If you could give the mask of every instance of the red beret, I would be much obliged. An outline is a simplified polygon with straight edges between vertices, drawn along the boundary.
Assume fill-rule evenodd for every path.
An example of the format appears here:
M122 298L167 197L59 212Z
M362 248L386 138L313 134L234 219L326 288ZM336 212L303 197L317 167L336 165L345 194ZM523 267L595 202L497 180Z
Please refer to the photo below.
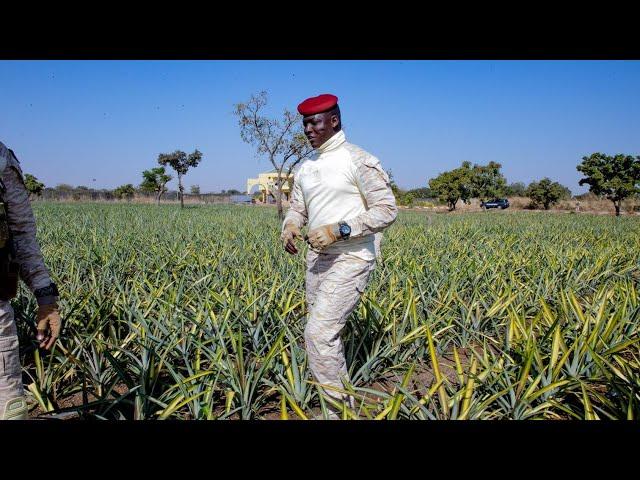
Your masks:
M312 115L330 110L336 106L338 101L338 97L331 94L323 94L318 96L309 98L300 103L297 108L299 113L305 116Z

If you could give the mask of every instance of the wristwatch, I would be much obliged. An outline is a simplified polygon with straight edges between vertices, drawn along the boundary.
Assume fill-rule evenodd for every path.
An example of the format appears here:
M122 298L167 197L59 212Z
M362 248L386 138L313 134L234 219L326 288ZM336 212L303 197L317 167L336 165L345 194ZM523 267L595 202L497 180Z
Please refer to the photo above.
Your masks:
M342 221L340 221L339 223L338 221L339 228L339 232L342 240L347 240L349 237L351 233L351 228L346 222Z
M52 304L56 302L59 295L57 287L55 283L51 282L49 286L40 288L33 291L39 305L43 305Z

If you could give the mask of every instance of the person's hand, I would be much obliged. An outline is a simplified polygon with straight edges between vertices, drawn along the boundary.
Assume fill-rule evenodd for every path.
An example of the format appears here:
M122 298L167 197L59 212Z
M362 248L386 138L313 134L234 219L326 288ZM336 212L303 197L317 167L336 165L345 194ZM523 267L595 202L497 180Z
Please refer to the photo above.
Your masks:
M44 347L47 351L53 346L56 340L60 335L62 325L62 321L59 312L57 303L51 303L53 304L39 305L37 313L37 333L36 340L40 342L40 348Z
M330 224L321 226L310 231L306 239L313 248L320 250L325 248L337 241L339 234L339 225L337 224Z
M282 232L281 237L285 251L293 255L299 253L295 245L295 239L302 239L302 235L299 228L295 224L291 223L287 223L284 227Z

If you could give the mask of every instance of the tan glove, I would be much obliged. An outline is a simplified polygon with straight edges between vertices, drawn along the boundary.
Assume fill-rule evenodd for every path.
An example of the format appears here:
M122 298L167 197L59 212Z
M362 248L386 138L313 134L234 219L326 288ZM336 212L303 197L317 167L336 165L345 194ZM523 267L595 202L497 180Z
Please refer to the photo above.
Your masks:
M339 225L337 224L332 224L324 225L312 230L308 233L307 240L312 247L316 249L321 250L336 242L340 235L339 230Z
M37 334L36 338L40 343L40 348L44 347L47 351L51 348L60 334L62 323L57 304L53 303L54 304L41 305L38 307L37 318Z
M296 239L302 239L302 235L300 230L295 224L291 223L286 223L281 235L281 239L285 250L286 251L291 254L297 254L298 251L294 243Z

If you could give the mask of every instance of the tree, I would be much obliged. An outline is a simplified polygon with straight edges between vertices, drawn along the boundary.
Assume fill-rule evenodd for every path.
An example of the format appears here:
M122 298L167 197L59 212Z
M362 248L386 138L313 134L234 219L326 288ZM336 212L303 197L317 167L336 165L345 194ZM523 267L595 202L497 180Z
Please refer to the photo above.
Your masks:
M159 154L158 159L158 163L163 166L170 165L176 172L178 176L179 194L181 204L181 208L184 208L184 202L183 195L184 189L182 183L182 176L186 174L189 168L195 168L202 159L202 153L196 149L194 152L188 155L184 151L177 150L169 154Z
M200 195L200 189L199 185L192 185L190 188L190 193L193 195Z
M395 198L397 204L401 206L406 206L411 207L415 201L418 197L414 191L407 191L400 188L396 183L392 172L389 168L386 172L389 178L390 187Z
M42 192L45 187L43 183L39 182L37 178L30 174L25 174L24 178L25 186L29 193L29 197L30 201L34 196L41 196Z
M429 186L432 192L437 196L439 200L447 203L450 211L454 210L458 200L462 199L464 203L469 204L472 192L472 170L470 162L463 162L462 166L453 170L441 173L438 177L429 180Z
M64 184L58 184L55 188L58 192L69 193L73 191L74 189L72 185L66 184L62 183Z
M482 201L492 198L496 198L504 194L504 189L506 184L506 180L500 171L501 164L496 162L491 161L486 166L478 165L473 166L471 180L472 196L478 198Z
M127 184L118 187L113 191L115 198L120 199L126 199L128 202L132 199L135 193L135 187L131 184Z
M504 191L504 195L509 196L518 196L522 197L526 195L527 186L522 182L516 182L512 183L505 187Z
M570 198L571 194L570 190L566 187L557 182L552 182L549 178L545 177L539 182L532 182L527 189L526 194L531 199L533 206L543 205L544 209L548 210L550 206L555 204L560 200Z
M157 205L159 205L162 195L168 190L166 184L173 178L167 174L164 167L157 167L142 172L143 180L140 186L140 190L144 192L156 194Z
M389 178L389 184L396 201L399 201L403 194L405 193L404 190L400 189L396 183L391 169L387 169L386 172Z
M406 192L401 196L399 204L402 205L409 207L412 207L416 199L416 195L411 192Z
M577 166L577 170L586 176L578 182L580 186L586 184L590 185L590 191L597 195L611 200L614 204L616 216L620 215L621 201L640 192L640 156L634 157L630 155L620 154L610 156L600 153L594 153L582 158L582 163Z
M258 156L265 156L273 166L278 175L276 183L276 200L278 216L281 221L284 217L282 203L283 189L295 166L313 150L309 144L303 132L301 119L300 115L285 109L281 118L268 118L263 113L267 103L267 93L263 91L257 94L253 94L247 102L234 105L234 113L237 117L240 130L240 135L243 141L255 147Z
M417 199L423 199L432 198L435 196L434 195L430 188L424 187L420 188L418 188L412 189L407 191L407 194L411 194Z

